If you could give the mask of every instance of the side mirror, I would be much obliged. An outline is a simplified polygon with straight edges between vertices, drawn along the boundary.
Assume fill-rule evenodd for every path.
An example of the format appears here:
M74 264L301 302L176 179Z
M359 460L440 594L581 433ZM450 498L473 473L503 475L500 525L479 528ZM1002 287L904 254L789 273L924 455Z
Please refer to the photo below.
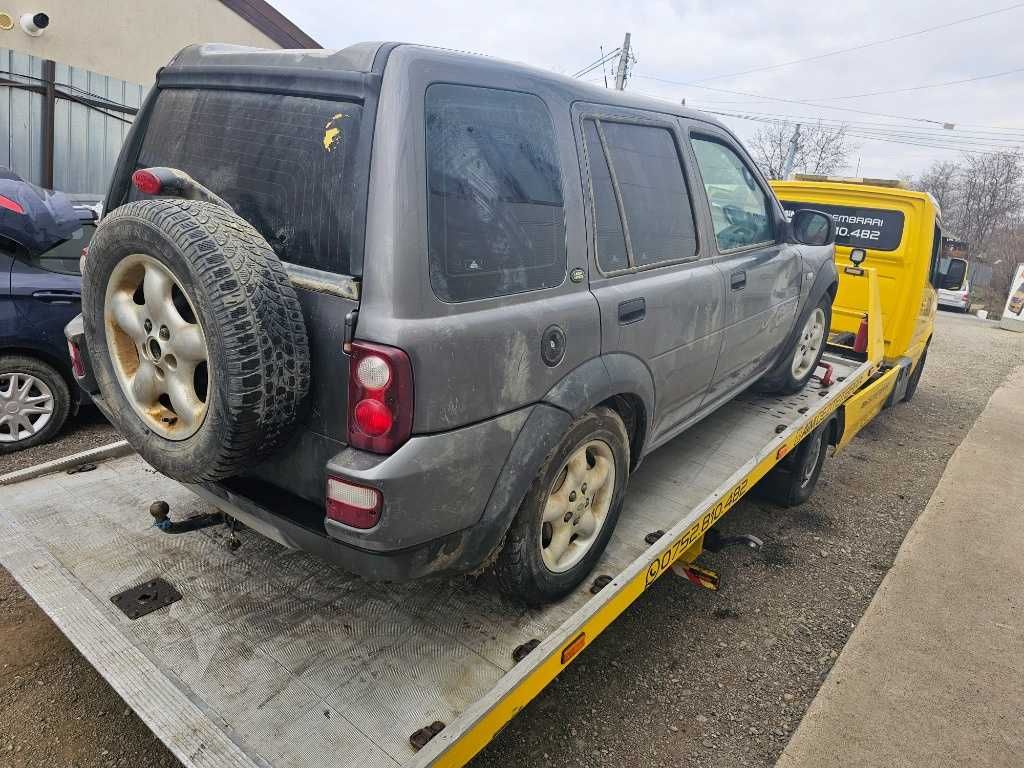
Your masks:
M811 209L799 209L794 213L790 224L793 240L800 244L815 246L829 245L835 242L835 226L832 217L825 213Z

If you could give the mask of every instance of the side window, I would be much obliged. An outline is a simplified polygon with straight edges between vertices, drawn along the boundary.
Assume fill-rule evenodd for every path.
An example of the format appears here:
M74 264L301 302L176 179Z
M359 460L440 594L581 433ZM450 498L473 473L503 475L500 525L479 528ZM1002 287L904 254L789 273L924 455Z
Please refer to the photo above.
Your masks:
M629 262L625 238L614 188L606 156L601 143L594 120L586 120L584 124L584 134L589 164L594 211L596 235L596 248L599 267L606 272L612 272L628 268Z
M774 241L770 199L757 182L756 177L744 161L728 146L714 139L694 137L692 143L711 209L713 225L719 250L723 252Z
M431 286L442 301L457 302L511 294L559 285L566 272L565 228L561 176L553 125L547 108L539 97L525 93L459 85L435 84L427 88L425 101L428 204L428 256Z
M611 271L629 266L637 267L693 258L698 250L692 206L675 141L670 131L666 128L602 120L589 120L584 129L590 158L598 242L598 260L602 270ZM625 229L628 240L628 265L623 263L618 253L618 241L622 228L619 218L619 208L625 216ZM602 157L602 149L608 153Z
M38 255L28 258L31 264L47 271L72 275L80 275L80 259L83 248L88 246L96 227L92 224L85 224L68 239Z
M939 286L941 274L941 253L942 237L941 230L937 222L934 226L930 268L930 281L933 287L938 288Z

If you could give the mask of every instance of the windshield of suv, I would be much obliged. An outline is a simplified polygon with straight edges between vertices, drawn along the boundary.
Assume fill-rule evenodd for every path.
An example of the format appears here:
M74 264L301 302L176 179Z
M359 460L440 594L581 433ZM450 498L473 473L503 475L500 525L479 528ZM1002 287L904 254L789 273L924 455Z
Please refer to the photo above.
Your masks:
M159 94L149 119L136 167L170 166L184 171L223 198L262 234L283 261L339 273L350 273L356 190L363 185L357 184L355 154L363 107L357 104L304 97L234 91L183 89L165 89Z

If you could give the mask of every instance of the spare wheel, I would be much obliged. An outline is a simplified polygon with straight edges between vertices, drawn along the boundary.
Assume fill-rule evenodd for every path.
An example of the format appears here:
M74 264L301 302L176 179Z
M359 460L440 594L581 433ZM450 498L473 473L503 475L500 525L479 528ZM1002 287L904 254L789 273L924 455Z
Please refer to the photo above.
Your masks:
M212 481L237 474L278 447L296 418L309 386L309 350L301 308L283 266L264 238L247 222L228 209L208 202L159 198L127 203L104 217L91 241L83 269L82 303L85 332L95 377L117 428L148 463L165 474L186 482Z

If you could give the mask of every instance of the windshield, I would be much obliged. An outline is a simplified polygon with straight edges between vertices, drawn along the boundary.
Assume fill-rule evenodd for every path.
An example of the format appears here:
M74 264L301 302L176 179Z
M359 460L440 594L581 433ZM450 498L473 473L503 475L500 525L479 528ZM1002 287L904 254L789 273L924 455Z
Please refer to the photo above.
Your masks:
M956 291L962 289L967 272L967 264L966 260L955 258L943 258L942 280L939 287L942 289Z
M355 154L363 107L352 103L286 95L214 90L166 89L160 92L152 111L136 167L170 166L184 171L223 198L261 233L283 261L340 273L350 273L357 188Z

